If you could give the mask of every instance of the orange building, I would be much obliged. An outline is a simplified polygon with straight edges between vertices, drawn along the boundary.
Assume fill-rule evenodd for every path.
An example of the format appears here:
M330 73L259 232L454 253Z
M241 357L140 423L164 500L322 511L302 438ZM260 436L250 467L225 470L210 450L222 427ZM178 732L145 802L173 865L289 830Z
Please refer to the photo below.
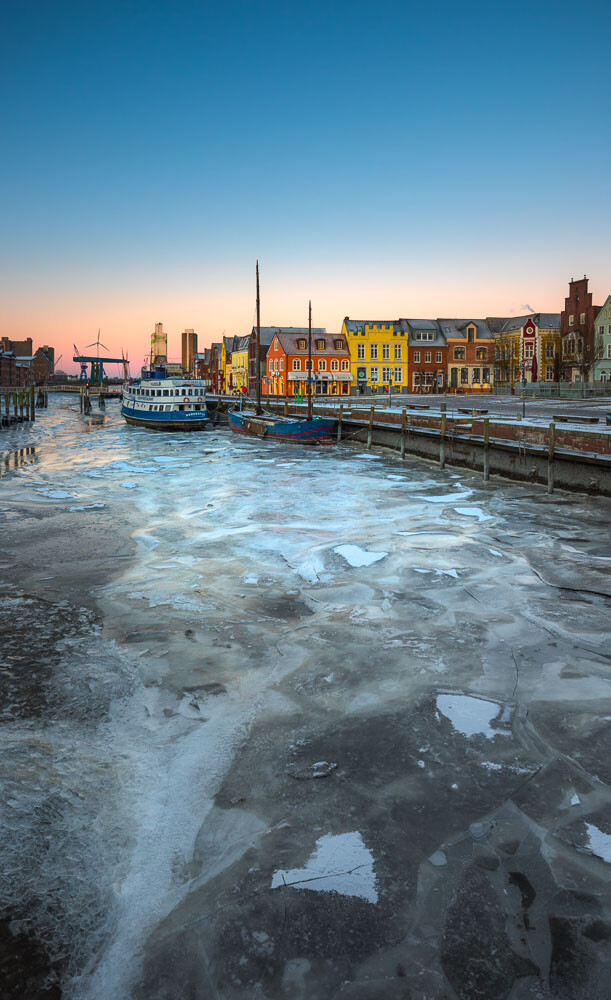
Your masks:
M306 396L308 373L308 329L294 329L280 330L274 335L267 354L262 390L265 394L280 396L298 394ZM345 336L341 334L329 334L323 329L312 329L312 389L314 394L349 395L352 378L350 367L350 356Z

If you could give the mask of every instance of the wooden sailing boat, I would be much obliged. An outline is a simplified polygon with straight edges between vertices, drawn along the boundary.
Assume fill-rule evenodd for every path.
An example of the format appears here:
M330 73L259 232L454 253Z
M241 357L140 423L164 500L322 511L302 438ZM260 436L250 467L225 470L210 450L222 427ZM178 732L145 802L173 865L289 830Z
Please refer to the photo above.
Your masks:
M255 411L233 409L228 412L229 425L232 431L246 435L305 444L326 444L335 442L334 429L336 422L333 418L313 417L312 398L312 358L311 354L312 326L311 301L309 307L308 348L307 419L291 418L263 412L261 404L261 359L259 267L257 260L256 269L256 305L257 339L256 349L257 395Z

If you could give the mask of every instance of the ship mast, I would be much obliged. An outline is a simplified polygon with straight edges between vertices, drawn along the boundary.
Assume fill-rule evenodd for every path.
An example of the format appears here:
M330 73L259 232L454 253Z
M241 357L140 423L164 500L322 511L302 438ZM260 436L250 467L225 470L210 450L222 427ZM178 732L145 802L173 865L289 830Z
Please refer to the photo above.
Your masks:
M260 319L260 299L259 276L259 265L257 259L256 266L256 315L257 337L256 369L257 373L257 397L256 414L262 414L261 399L261 362Z
M309 303L309 319L308 338L307 393L307 419L311 421L313 416L312 409L312 313L311 300Z

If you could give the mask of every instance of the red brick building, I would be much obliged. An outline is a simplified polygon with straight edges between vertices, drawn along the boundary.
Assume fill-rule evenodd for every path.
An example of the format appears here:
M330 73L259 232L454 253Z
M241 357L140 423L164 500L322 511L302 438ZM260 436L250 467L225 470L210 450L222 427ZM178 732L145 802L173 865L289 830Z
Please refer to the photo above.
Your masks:
M266 394L280 396L297 394L305 396L307 392L308 366L308 329L293 328L289 330L280 330L274 335L267 353L263 382ZM350 356L345 336L341 334L329 334L323 329L312 329L312 362L313 394L349 395L352 378L350 367Z
M571 280L569 284L569 295L565 299L565 306L561 314L560 327L562 342L562 370L564 379L570 381L588 381L595 358L595 338L594 333L595 319L602 306L592 305L592 294L588 290L588 278L584 275L583 279Z
M469 320L449 319L439 319L438 322L447 342L448 388L454 392L491 392L493 383L493 364L495 356L495 344L493 335L484 319Z
M444 392L447 378L447 343L436 320L409 319L400 321L405 324L408 331L408 374L410 382L410 391L417 393Z

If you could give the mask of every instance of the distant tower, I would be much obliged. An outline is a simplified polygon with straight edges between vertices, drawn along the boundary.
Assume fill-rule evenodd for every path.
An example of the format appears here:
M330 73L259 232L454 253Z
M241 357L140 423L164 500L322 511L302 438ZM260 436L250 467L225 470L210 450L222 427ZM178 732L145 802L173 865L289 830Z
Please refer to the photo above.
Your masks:
M165 365L167 362L167 335L163 330L163 323L155 323L155 331L151 337L151 366L160 365Z
M187 374L192 374L193 358L197 351L197 346L198 338L193 329L185 329L182 335L182 365L183 371Z

